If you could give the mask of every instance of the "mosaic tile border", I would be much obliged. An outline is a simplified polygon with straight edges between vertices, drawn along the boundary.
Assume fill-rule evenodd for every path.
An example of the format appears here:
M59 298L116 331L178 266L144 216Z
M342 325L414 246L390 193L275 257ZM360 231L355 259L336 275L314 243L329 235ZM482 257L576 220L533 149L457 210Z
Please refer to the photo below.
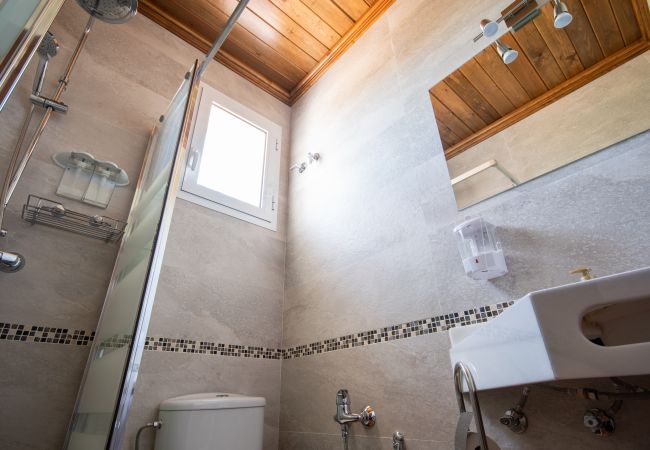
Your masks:
M459 313L451 313L374 329L353 334L346 335L284 349L284 359L290 359L380 343L423 335L446 331L451 328L486 322L490 319L497 316L514 303L514 301L508 301L469 309Z
M166 352L199 354L262 359L284 360L358 347L446 331L451 328L485 322L497 316L515 302L509 301L469 309L460 313L456 312L374 329L323 340L303 345L282 349L219 343L215 342L147 336L143 350ZM87 346L95 340L95 332L57 328L6 323L0 323L0 340ZM132 335L116 335L101 341L99 348L108 350L120 348L132 342Z
M144 350L155 351L204 354L235 357L267 359L274 359L278 360L283 359L284 350L280 349L252 346L247 346L231 344L227 344L205 341L199 341L188 339L178 339L159 337L146 337Z
M72 330L65 328L46 327L46 326L14 324L10 323L0 323L0 340L29 342L87 346L94 340L95 332L88 332L84 330Z

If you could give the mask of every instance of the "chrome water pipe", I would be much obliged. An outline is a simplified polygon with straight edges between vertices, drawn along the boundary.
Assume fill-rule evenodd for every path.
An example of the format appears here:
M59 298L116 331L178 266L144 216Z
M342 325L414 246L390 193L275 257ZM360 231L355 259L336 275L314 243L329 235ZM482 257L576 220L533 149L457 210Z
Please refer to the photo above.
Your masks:
M19 163L20 148L17 148L13 155L5 177L2 191L0 197L0 236L5 236L7 232L3 227L4 214L8 204L21 176L37 145L54 110L52 106L47 106L44 115L35 130L31 140ZM78 60L80 54L85 45L95 19L93 16L90 16L82 35L71 57L63 76L59 81L59 85L54 95L50 100L54 102L58 103L68 84L73 70ZM21 144L25 134L21 133L19 140Z

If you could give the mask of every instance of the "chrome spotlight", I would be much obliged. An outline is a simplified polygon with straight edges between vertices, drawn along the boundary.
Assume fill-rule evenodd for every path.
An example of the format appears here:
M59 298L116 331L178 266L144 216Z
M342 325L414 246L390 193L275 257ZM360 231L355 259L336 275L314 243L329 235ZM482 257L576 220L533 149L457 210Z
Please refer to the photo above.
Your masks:
M559 0L552 0L554 7L554 26L559 29L563 28L569 25L572 21L573 17L569 11L566 5L563 1Z
M505 64L509 64L516 60L518 56L518 52L515 50L509 47L500 40L496 40L497 51Z
M488 19L483 19L480 23L481 29L483 33L483 37L484 36L488 38L493 36L497 34L499 26L498 23L495 22Z

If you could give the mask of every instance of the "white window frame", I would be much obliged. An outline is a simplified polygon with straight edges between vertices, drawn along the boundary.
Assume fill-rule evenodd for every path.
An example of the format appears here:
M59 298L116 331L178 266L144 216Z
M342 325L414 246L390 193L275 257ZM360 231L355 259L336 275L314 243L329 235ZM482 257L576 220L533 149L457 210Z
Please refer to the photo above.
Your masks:
M272 230L277 232L277 221L278 199L281 156L281 145L282 127L265 117L204 83L201 82L198 107L196 108L186 167L178 197L183 199L231 216ZM211 108L214 104L267 133L265 160L261 201L261 207L257 207L214 190L209 189L197 183L198 173L208 125Z

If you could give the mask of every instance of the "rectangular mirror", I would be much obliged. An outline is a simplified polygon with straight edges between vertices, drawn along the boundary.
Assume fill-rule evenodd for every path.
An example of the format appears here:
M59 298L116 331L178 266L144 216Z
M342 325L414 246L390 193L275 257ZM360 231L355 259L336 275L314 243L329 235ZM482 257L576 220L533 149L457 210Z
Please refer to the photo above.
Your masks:
M480 35L475 40L491 39L495 41L429 90L430 96L458 207L462 209L533 179L639 133L650 129L650 53L650 17L647 0L579 0L549 1L521 0L510 5L496 21L502 29L509 26L509 31L498 39Z

